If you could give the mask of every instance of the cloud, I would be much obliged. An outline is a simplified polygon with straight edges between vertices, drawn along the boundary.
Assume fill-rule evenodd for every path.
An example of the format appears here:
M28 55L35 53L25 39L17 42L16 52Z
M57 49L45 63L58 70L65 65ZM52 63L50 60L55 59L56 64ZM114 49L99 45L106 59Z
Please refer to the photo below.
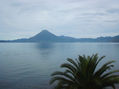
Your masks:
M4 1L0 1L0 20L0 38L3 39L13 39L25 37L29 37L35 34L40 32L44 28L58 35L62 35L63 34L75 37L96 37L102 35L100 34L108 35L112 35L119 34L118 28L119 20L119 1L117 0L69 0L9 0L2 0ZM9 33L11 34L6 34Z
M109 13L116 14L114 13L119 14L119 8L113 8L106 11Z

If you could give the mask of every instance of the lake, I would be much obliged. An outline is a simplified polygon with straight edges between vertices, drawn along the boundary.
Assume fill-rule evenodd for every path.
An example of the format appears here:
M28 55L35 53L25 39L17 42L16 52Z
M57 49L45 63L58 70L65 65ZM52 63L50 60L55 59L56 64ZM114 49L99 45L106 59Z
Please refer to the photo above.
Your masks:
M51 73L57 70L62 70L58 67L63 63L67 61L65 60L68 58L72 58L74 59L78 57L78 55L84 55L82 54L91 55L97 53L101 56L105 55L107 57L100 63L104 62L103 63L108 61L111 60L116 60L114 69L118 69L119 67L119 43L0 43L0 89L50 89L51 86L49 86L49 81L51 77Z

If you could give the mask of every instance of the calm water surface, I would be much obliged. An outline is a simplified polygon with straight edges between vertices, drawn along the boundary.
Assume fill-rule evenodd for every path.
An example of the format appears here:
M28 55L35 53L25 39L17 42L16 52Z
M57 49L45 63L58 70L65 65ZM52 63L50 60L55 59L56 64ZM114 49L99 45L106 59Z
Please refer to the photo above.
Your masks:
M105 62L111 60L116 60L115 66L115 70L119 68L119 44L117 43L0 43L0 89L49 89L50 87L48 83L51 77L50 78L51 73L57 70L62 70L59 68L60 64L64 63L68 57L72 58L76 58L79 55L84 55L82 54L91 55L97 53L101 56L105 55L107 57L102 61Z

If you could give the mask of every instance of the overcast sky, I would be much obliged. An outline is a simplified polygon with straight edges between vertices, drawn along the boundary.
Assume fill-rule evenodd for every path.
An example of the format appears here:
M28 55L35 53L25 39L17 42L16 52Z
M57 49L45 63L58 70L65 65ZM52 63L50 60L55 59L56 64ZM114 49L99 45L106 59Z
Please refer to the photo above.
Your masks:
M30 37L40 32L41 30L46 29L57 35L61 35L70 36L78 38L85 38L90 37L92 38L102 36L110 36L119 35L119 0L0 0L0 39L9 40L9 39L26 38Z

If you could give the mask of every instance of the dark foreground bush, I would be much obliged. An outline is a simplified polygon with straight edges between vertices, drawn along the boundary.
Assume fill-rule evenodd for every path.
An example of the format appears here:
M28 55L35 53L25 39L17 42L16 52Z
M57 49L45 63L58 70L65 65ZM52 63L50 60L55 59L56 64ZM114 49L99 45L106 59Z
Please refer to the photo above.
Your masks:
M111 88L115 89L115 84L118 84L119 82L119 75L116 73L119 72L119 70L112 70L112 67L115 65L111 64L115 61L110 61L106 63L104 63L101 67L97 68L97 66L104 57L105 56L103 56L99 58L97 54L90 56L80 56L75 60L69 58L67 59L68 63L65 63L61 65L61 68L65 68L65 72L57 71L52 74L52 78L50 82L50 84L54 84L52 83L56 82L55 89L105 89L107 87L113 87Z

